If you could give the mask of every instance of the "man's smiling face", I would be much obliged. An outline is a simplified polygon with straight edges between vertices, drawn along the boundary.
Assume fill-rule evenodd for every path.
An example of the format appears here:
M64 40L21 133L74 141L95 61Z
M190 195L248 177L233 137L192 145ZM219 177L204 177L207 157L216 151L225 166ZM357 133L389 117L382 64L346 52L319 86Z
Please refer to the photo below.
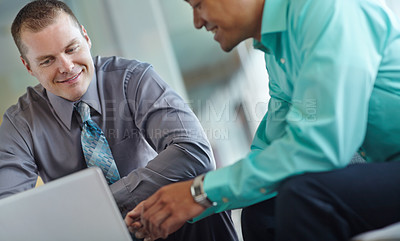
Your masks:
M259 31L259 27L258 24L254 24L259 16L254 15L258 11L254 9L259 6L256 1L242 0L185 0L193 7L193 18L194 26L199 29L205 27L207 31L211 31L214 35L214 40L220 43L221 48L225 51L229 52L238 44L247 38L256 37Z
M21 32L21 39L23 44L27 50L24 55L26 59L21 58L29 73L38 79L38 80L46 90L56 95L68 100L73 101L79 100L86 91L94 74L94 67L92 57L90 53L91 43L89 38L84 28L80 29L77 23L73 21L71 17L63 12L60 12L53 24L49 25L39 32L34 32L27 30Z

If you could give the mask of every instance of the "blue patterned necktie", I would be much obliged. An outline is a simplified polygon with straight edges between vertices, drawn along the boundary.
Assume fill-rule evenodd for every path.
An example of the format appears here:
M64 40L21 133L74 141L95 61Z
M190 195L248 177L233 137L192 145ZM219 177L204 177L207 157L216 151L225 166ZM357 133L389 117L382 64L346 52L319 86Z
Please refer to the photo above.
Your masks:
M86 162L88 167L97 166L101 168L108 183L111 184L119 180L120 176L107 141L104 134L95 122L91 119L90 112L90 107L85 103L81 101L78 105L77 108L82 120L83 125L81 135L81 142L84 155Z

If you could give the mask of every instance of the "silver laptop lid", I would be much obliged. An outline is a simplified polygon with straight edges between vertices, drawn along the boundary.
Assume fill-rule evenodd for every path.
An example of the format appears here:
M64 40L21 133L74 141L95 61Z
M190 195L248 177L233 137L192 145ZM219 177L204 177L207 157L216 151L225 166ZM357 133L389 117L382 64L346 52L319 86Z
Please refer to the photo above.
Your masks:
M122 217L113 198L105 179L99 168L89 168L84 170L53 181L37 188L26 191L0 200L0 240L9 241L23 241L27 240L34 241L80 241L103 241L117 240L120 241L130 241L131 239Z

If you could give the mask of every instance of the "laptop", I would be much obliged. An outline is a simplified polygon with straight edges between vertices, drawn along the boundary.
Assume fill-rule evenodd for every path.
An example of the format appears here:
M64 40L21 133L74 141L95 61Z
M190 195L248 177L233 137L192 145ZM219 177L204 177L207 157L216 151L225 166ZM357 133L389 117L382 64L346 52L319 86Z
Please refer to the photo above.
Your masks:
M380 229L370 231L360 234L350 240L353 241L399 241L400 239L400 222L398 222L385 227L384 227Z
M0 240L9 241L23 241L27 240L34 241L104 241L132 241L131 237L128 231L103 175L100 169L96 167L92 167L53 181L34 189L28 190L0 200Z

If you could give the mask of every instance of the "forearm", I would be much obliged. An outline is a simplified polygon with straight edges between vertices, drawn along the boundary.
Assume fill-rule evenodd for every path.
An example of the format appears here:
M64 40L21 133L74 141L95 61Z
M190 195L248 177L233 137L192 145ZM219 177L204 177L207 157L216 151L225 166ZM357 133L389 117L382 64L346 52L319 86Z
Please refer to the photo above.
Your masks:
M112 192L119 208L123 215L137 205L138 203L147 198L161 187L171 183L189 179L206 172L215 168L215 165L211 155L197 145L190 143L181 143L168 146L168 147L152 160L150 161L146 167L137 169L133 171L119 181L110 186Z

